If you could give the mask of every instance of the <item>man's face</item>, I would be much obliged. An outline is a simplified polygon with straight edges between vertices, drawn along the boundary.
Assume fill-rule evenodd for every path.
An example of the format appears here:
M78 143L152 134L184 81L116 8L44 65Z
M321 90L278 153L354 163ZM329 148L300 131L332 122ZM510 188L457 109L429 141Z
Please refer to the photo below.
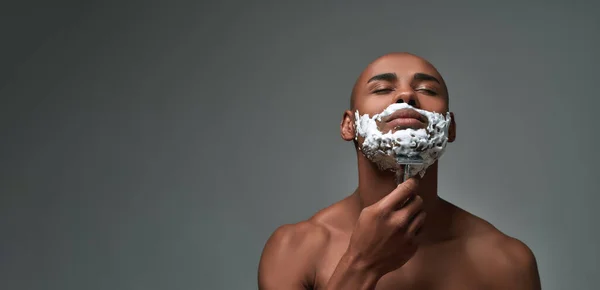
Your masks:
M435 68L424 60L412 55L401 54L384 56L370 65L360 77L354 89L354 110L358 110L362 114L374 115L380 113L391 104L404 102L416 108L432 112L443 113L448 111L448 96L446 87L442 78ZM398 129L411 127L415 129L424 127L428 124L422 124L427 121L409 118L402 118L389 122L382 120L377 126L383 132Z
M423 175L424 170L439 158L447 141L453 142L455 126L452 114L445 114L448 110L448 93L444 82L437 70L425 60L411 54L390 54L380 58L368 66L358 79L353 90L352 111L346 111L342 123L342 136L346 141L356 137L360 149L370 159L382 168L397 168L395 157L412 156L418 154L426 160L419 169Z

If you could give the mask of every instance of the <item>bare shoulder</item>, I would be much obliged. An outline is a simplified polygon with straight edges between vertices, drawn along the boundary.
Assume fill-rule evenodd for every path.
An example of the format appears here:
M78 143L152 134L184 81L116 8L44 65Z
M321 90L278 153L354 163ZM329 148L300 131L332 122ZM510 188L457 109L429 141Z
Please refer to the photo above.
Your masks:
M514 237L508 236L486 221L465 211L470 229L469 233L465 234L464 241L465 248L470 260L474 262L479 270L479 274L484 280L489 282L488 289L525 289L529 290L540 289L540 283L536 259L534 254L530 247L520 240Z
M333 238L352 226L349 221L353 217L349 214L353 211L348 197L317 212L308 220L293 224L282 225L275 230L265 244L259 264L258 280L260 290L277 289L311 289L314 284L319 263L330 248Z
M321 225L311 220L291 224L282 225L274 231L265 244L259 263L258 276L259 289L307 289L313 283L315 270L315 264L319 256L325 249L328 243L329 237L329 233L327 229Z
M483 237L478 241L474 241L473 252L474 260L482 271L481 275L490 283L489 288L494 289L525 289L529 290L540 289L540 283L536 259L531 249L523 242L518 239L500 233L496 233L487 237Z

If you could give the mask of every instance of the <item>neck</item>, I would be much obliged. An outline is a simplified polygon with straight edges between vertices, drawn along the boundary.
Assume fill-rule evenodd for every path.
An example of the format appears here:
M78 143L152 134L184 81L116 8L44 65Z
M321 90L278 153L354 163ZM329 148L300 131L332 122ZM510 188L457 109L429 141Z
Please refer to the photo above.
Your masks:
M355 194L359 197L361 209L375 203L394 190L397 186L395 173L390 171L381 171L378 167L359 152L358 155L358 187ZM417 176L420 180L417 194L423 198L425 210L437 204L439 199L437 193L438 166L437 161L426 169L426 173L422 178Z
M395 173L382 171L362 154L358 151L358 170L359 176L358 181L358 187L352 197L355 201L355 205L361 210L377 202L395 189L397 186ZM423 228L422 235L426 240L430 239L432 235L447 227L445 220L447 220L447 209L444 205L444 201L440 199L437 193L438 165L437 161L429 167L428 167L425 174L420 180L417 193L423 200L423 209L427 214L427 220Z

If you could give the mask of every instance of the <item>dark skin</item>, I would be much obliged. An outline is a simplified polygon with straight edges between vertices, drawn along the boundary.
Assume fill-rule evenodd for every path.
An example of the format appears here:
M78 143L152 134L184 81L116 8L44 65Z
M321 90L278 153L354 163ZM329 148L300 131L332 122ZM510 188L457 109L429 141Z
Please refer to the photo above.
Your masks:
M267 241L259 263L258 282L260 290L345 289L349 290L360 289L501 289L534 290L541 289L536 260L531 250L522 242L501 232L487 222L440 198L437 193L438 168L437 162L428 168L424 178L412 178L397 186L394 173L380 170L357 149L358 187L351 195L317 213L308 220L279 227ZM344 112L340 127L342 140L353 141L355 136L354 110L372 115L380 112L392 103L405 102L421 109L442 113L449 111L448 93L444 80L435 68L422 58L406 53L392 53L379 58L369 65L357 80L353 90L350 110ZM453 142L456 137L456 125L453 114L448 141ZM397 123L393 125L382 123L379 128L394 129ZM418 126L419 122L413 121L405 126Z

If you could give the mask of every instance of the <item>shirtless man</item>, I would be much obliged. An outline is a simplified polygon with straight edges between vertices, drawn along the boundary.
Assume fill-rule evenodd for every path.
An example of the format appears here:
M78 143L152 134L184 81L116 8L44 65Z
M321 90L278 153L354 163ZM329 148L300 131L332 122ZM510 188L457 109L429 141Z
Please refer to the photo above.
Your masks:
M541 289L535 257L530 249L522 242L504 234L487 222L440 198L437 193L437 161L428 167L423 176L417 175L403 182L397 180L397 173L381 169L360 150L361 138L356 135L355 111L372 115L379 113L393 103L406 103L416 108L432 112L449 112L448 92L444 81L436 69L426 60L408 53L390 53L373 61L358 78L352 92L351 109L344 113L341 124L341 137L347 141L354 141L357 148L358 186L354 193L317 213L308 220L279 227L267 241L260 260L258 272L258 282L260 290L286 290L321 289L334 290L375 289L379 290L422 289L504 289L528 290ZM446 142L454 142L456 129L455 117L451 114Z

